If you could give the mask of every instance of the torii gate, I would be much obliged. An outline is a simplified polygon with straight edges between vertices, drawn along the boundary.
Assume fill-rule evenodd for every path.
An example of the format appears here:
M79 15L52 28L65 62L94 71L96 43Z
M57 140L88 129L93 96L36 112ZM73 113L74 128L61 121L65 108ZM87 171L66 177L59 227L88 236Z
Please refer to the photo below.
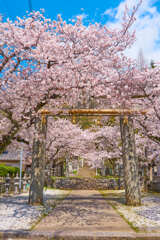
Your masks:
M46 133L47 127L47 116L71 116L74 123L75 121L75 116L120 116L120 125L122 145L122 149L124 172L125 187L126 203L127 205L136 206L141 204L141 199L139 178L138 173L138 160L136 156L135 141L134 131L133 124L133 115L146 114L147 112L146 110L134 109L73 109L65 110L65 109L55 112L57 113L44 109L38 112L42 119L38 122L37 129L37 134L35 140L33 144L32 169L32 177L30 191L29 203L31 204L38 203L43 204L43 192L44 180L45 158Z

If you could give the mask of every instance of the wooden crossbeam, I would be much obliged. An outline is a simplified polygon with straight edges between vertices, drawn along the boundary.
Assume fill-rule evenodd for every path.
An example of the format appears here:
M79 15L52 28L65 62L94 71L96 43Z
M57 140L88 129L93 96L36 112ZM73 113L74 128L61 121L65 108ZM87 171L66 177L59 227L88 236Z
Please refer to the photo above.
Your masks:
M63 109L58 111L55 113L51 111L44 109L40 110L39 113L43 115L54 116L68 116L72 115L81 116L97 116L101 115L106 116L113 116L130 115L137 115L141 114L145 115L147 112L147 110L135 109L71 109L67 110Z
M69 110L69 114L78 115L93 115L91 114L96 115L115 115L119 116L120 115L124 115L141 114L146 114L147 111L146 110L134 109L71 109L73 110Z

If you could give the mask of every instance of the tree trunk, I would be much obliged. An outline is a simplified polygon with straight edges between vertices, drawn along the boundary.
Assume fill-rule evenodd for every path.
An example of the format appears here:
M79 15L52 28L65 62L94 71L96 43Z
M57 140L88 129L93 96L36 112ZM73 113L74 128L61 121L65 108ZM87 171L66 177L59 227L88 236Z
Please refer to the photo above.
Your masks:
M152 182L153 180L153 169L151 165L150 166L150 171L149 169L150 175L149 173L150 178L149 176L149 181Z
M42 120L39 118L36 119L35 124L35 132L33 144L32 153L32 163L31 178L31 182L29 194L29 204L36 205L43 205L43 198L44 178L44 172L45 168L46 144L46 131L47 127L46 116L42 116Z
M122 148L123 162L124 172L125 190L126 200L126 204L132 206L136 206L141 205L140 181L138 174L138 160L136 156L135 145L135 140L133 124L133 119L129 116L124 116L120 117L120 126L121 132Z
M148 172L148 166L145 166L144 169L144 192L148 192L148 185L149 181Z

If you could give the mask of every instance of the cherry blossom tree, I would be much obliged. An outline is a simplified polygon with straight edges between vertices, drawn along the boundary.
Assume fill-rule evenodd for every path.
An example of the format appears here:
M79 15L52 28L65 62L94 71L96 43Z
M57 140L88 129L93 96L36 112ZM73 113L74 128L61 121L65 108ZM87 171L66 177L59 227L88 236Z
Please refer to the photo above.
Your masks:
M88 141L87 152L82 155L87 161L90 166L95 168L102 167L104 163L104 160L108 159L109 160L115 159L120 160L121 156L121 152L120 145L121 142L120 137L120 131L119 127L115 126L105 126L101 127L97 127L91 128L87 134L90 137Z
M96 107L113 107L125 108L134 106L131 98L137 90L138 86L136 83L139 75L136 62L126 57L124 51L132 45L135 40L135 33L130 32L129 30L135 20L135 15L140 3L130 11L126 8L121 28L112 30L98 24L84 25L79 17L74 24L68 24L59 17L57 21L53 21L45 18L40 12L34 12L23 18L19 18L14 22L8 21L6 22L0 21L0 36L1 40L0 53L1 56L0 61L1 83L0 96L2 119L7 117L9 122L8 130L0 137L5 148L17 136L21 129L27 129L33 126L33 146L32 150L33 154L33 173L35 181L31 184L30 195L30 203L43 203L43 180L44 160L46 153L44 149L46 140L46 119L40 120L38 111L44 107L51 108L78 107L79 106L87 107L92 100ZM130 190L129 194L126 195L127 203L135 205L140 204L140 198L138 182L131 181L126 175L130 181L126 183ZM130 165L135 165L135 171L138 171L135 162L134 140L133 133L128 139L131 144L123 146L123 153L131 158ZM129 127L133 129L132 122L129 117L128 120L121 121L121 131L124 136L129 131ZM36 188L39 190L34 194Z
M47 144L46 148L49 152L49 156L47 156L48 160L52 159L54 161L58 153L58 156L63 156L68 153L76 156L80 156L81 154L85 152L85 146L87 142L89 142L90 137L89 139L88 130L87 132L83 130L77 125L72 124L69 120L65 119L60 119L54 120L53 118L49 118L48 123L47 140Z
M157 62L157 66L154 68L143 68L143 70L137 76L137 83L136 83L139 89L133 96L134 103L142 108L144 108L148 111L145 115L141 115L136 118L136 127L141 135L144 137L148 138L149 145L154 146L153 149L157 149L158 152L160 150L158 150L160 143L160 136L159 123L160 119L159 102L160 101L159 94L159 88L160 90L159 81L159 66ZM159 154L159 152L156 153Z

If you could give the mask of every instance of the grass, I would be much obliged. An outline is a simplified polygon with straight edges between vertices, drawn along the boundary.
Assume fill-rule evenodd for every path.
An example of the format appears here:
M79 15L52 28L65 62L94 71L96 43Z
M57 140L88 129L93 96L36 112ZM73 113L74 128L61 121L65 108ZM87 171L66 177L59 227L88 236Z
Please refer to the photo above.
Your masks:
M56 177L58 176L54 177L56 176L51 176L51 179L54 181L60 179L73 179L80 178L80 179L84 177L77 176L63 177Z
M109 176L94 176L94 178L101 179L113 179L118 180L119 178L120 177L116 177L108 175Z
M55 176L51 176L52 181L53 180L60 179L73 179L78 178L82 179L85 178L85 177L77 175L68 177L63 176L59 177ZM119 178L120 177L108 176L94 176L89 178L102 179L113 179L118 180Z

